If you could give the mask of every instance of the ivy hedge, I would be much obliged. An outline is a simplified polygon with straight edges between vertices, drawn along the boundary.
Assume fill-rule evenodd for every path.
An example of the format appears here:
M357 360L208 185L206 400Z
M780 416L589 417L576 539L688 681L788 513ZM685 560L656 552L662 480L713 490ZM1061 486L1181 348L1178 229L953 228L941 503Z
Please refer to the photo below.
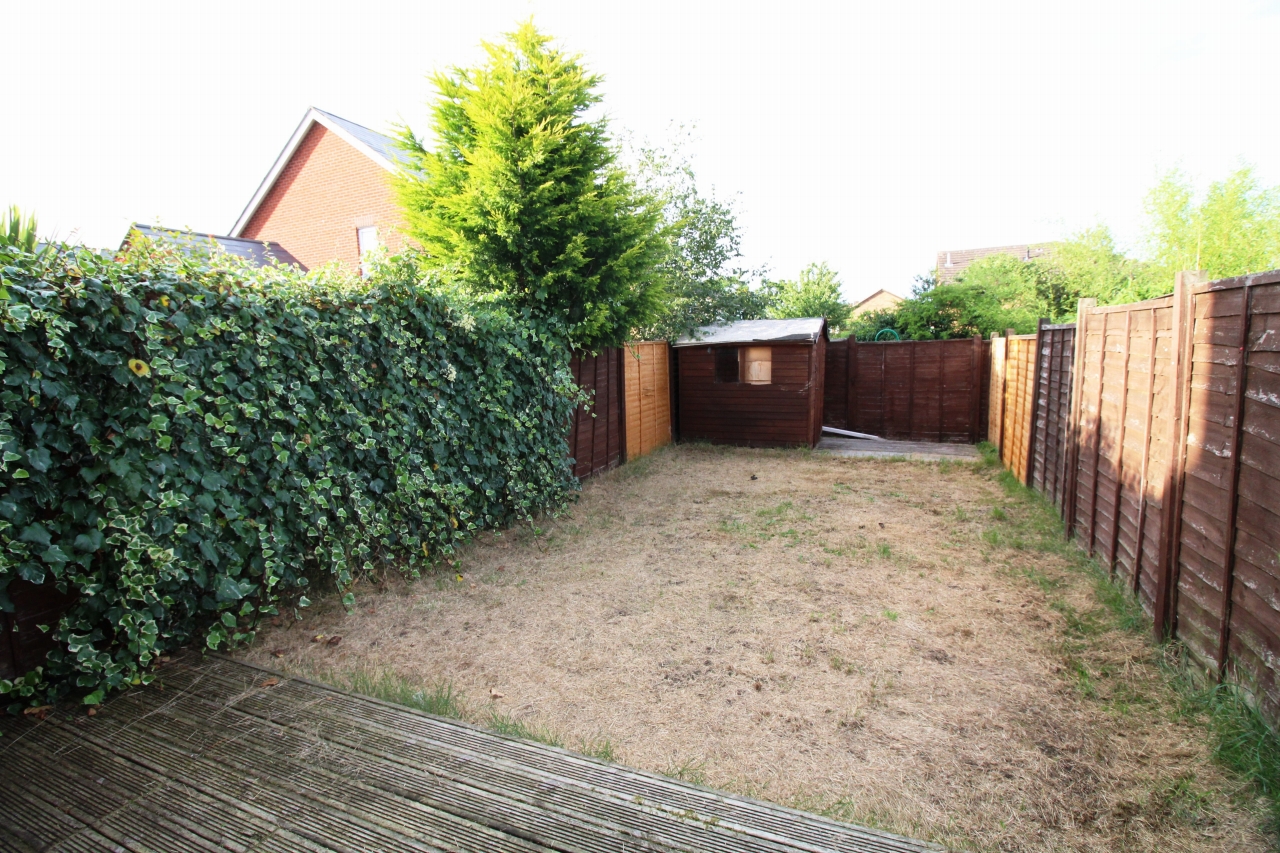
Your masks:
M330 270L304 275L279 266L259 271L223 254L191 258L142 242L118 260L70 247L36 256L0 246L0 575L0 609L13 610L6 590L15 579L55 586L75 600L53 632L56 645L43 667L12 682L0 680L0 694L22 703L78 692L91 705L114 687L148 682L148 665L157 655L193 641L215 648L252 639L256 622L286 602L304 604L308 583L334 583L350 607L352 580L365 568L389 565L412 576L482 528L504 525L563 505L576 485L567 462L566 425L578 397L561 334L497 304L475 304L418 281L411 261L390 261L365 282Z

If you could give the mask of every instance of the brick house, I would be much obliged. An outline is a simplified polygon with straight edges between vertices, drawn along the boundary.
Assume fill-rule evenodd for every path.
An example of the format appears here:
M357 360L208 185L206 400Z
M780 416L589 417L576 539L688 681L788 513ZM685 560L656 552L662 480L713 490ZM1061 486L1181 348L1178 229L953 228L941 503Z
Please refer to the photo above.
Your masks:
M880 289L852 307L851 317L855 318L862 314L874 311L892 310L905 299L885 289Z
M953 282L970 264L979 259L998 254L1010 255L1027 261L1052 254L1054 243L1043 243L973 249L945 251L938 252L936 268L937 282L941 284Z
M394 139L316 108L310 108L230 232L232 237L280 244L305 267L313 269L335 260L358 269L363 252L382 245L394 253L401 249L404 239L400 230L402 219L388 179L408 162Z

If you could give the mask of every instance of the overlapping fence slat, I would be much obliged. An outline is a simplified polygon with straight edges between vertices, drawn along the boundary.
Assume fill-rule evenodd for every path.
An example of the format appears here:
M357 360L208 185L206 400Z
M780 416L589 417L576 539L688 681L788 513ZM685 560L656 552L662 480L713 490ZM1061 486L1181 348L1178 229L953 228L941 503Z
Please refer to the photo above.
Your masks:
M1171 470L1173 376L1175 365L1172 355L1173 298L1167 297L1140 303L1102 308L1083 306L1080 316L1082 351L1078 434L1081 443L1075 473L1076 500L1073 517L1068 518L1083 547L1097 556L1134 590L1148 615L1155 613L1165 519L1163 498Z
M569 364L576 383L591 395L591 400L576 410L570 428L569 445L570 455L574 460L574 474L580 479L621 464L625 443L623 433L625 423L622 417L622 352L616 348L608 348L596 355L574 354Z
M1160 636L1176 636L1205 668L1248 686L1273 720L1280 710L1280 271L1208 283L1194 283L1192 275L1180 275L1172 297L1101 308L1082 302L1072 344L1067 342L1067 327L1040 327L1034 375L1028 381L1019 337L992 342L991 424L1000 424L1001 457L1011 469L1054 500L1078 542L1132 589Z
M672 424L669 385L669 346L666 341L628 343L623 350L622 357L623 364L626 460L636 459L672 441Z
M974 443L985 438L989 343L976 338L956 340L860 342L851 339L833 342L827 347L823 416L823 424L893 439L917 441Z
M1030 459L1029 484L1049 497L1061 511L1068 495L1067 474L1070 420L1071 386L1073 373L1075 324L1042 325L1038 331L1035 377L1036 386Z
M1027 335L1008 335L1005 339L1005 378L1003 383L1002 420L998 444L1003 462L1023 484L1027 483L1033 423L1032 417L1036 385L1037 334Z

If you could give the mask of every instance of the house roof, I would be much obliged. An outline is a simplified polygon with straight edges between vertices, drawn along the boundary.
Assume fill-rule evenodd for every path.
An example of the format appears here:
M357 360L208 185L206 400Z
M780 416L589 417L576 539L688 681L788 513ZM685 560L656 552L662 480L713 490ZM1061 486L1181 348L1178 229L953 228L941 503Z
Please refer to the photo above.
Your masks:
M387 171L394 172L409 164L408 155L399 148L396 139L313 107L307 112L231 230L231 234L238 237L248 225L253 216L312 127L317 124L332 132Z
M904 298L885 289L880 289L862 300L852 307L854 311L884 295L888 297L895 303L905 301Z
M150 226L134 223L121 244L121 250L129 243L129 235L136 231L154 241L173 245L188 253L198 249L209 249L211 244L227 253L248 259L258 266L266 266L273 262L295 265L305 272L307 268L278 243L223 236Z
M801 342L814 343L827 332L825 318L819 318L746 320L724 325L700 327L693 337L685 336L676 341L672 346L679 347L716 344L770 342Z
M1055 244L1051 243L1040 243L958 250L939 251L936 263L937 279L939 283L954 281L970 264L979 259L999 254L1014 256L1026 261L1052 254Z

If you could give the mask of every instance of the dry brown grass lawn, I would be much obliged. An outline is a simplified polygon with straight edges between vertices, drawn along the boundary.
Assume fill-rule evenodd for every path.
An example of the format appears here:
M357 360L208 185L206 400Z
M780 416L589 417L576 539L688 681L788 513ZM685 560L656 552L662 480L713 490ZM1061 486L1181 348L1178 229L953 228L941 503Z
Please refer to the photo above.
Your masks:
M461 692L465 717L520 723L573 746L605 750L620 762L970 850L1265 850L1258 805L1211 763L1204 730L1184 720L1144 638L1109 625L1099 609L1092 579L1026 531L1037 506L1004 490L991 471L970 466L834 458L806 453L681 446L587 482L580 503L536 537L527 530L486 536L460 554L457 569L416 582L365 587L351 615L331 601L298 623L267 632L245 656L256 663L342 681L353 673L390 671L410 684L451 684ZM344 638L335 646L310 641L319 633Z

